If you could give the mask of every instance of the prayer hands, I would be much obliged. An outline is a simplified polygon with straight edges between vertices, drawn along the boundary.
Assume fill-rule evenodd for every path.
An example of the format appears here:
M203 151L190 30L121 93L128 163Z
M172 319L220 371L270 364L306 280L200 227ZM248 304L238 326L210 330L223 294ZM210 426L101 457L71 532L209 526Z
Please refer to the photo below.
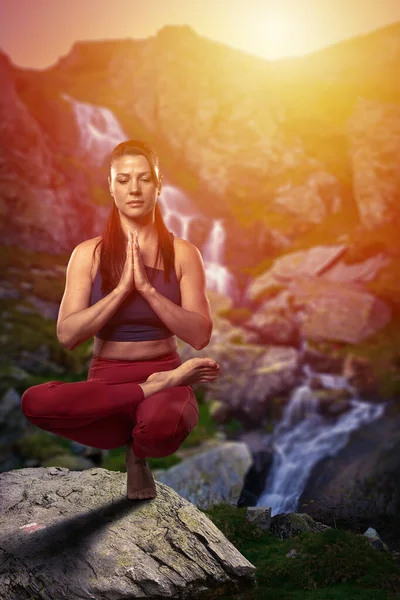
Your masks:
M135 232L128 231L128 239L126 259L122 275L119 283L117 287L122 293L127 295L135 289L143 295L150 290L152 286L147 277L142 257L141 256L137 233Z

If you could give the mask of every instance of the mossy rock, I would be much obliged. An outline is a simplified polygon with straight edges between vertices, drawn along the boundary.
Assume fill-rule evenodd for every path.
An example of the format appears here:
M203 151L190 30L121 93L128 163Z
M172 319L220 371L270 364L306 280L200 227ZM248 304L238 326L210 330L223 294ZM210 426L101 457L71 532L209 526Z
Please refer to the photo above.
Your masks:
M286 539L296 535L301 532L320 532L330 528L328 525L315 521L312 517L305 513L289 513L287 514L279 514L271 518L270 532L276 537L280 539Z
M39 431L34 433L25 435L18 439L15 443L17 450L22 458L36 458L42 461L60 454L64 454L66 449L70 447L68 440L55 437L48 433Z
M93 462L85 457L79 456L64 453L62 454L57 454L41 462L41 467L60 467L67 468L72 471L81 471L95 466Z

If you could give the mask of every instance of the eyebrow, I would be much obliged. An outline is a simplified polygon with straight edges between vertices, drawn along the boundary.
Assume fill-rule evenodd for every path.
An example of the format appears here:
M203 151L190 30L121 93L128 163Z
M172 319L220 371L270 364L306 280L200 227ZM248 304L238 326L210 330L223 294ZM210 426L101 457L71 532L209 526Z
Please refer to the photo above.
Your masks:
M119 174L118 172L116 176L122 175L123 176L130 176L130 173L126 173L120 172ZM150 174L151 176L151 171L144 171L146 172L142 172L138 173L139 177L141 175L147 174Z

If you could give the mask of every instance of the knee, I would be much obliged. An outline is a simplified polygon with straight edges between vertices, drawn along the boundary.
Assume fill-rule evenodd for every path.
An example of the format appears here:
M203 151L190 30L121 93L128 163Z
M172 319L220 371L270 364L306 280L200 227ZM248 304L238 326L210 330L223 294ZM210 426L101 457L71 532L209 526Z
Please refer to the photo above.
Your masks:
M46 398L47 393L52 387L56 382L48 382L46 383L40 384L32 386L23 392L21 399L21 410L24 415L28 417L40 416L40 412L43 402Z
M23 414L27 417L35 415L35 410L38 404L37 400L38 400L36 388L38 386L32 386L23 392L21 399L21 409Z
M179 420L177 424L176 429L174 436L175 437L182 441L182 440L186 438L198 422L199 418L199 412L197 402L194 393L185 403L182 410Z

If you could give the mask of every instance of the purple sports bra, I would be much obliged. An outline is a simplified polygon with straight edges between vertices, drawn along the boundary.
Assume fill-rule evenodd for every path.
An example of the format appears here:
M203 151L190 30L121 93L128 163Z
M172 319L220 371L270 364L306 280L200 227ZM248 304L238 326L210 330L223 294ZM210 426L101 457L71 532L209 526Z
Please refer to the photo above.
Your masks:
M104 340L121 341L135 341L156 340L168 338L174 335L164 324L141 294L134 290L121 304L117 310L101 329L94 336ZM152 285L163 295L176 304L181 305L181 296L179 283L173 267L170 272L170 283L164 282L164 271L145 265L146 272L150 280L153 275ZM105 296L101 292L101 279L100 268L98 268L92 288L90 303L92 305Z

